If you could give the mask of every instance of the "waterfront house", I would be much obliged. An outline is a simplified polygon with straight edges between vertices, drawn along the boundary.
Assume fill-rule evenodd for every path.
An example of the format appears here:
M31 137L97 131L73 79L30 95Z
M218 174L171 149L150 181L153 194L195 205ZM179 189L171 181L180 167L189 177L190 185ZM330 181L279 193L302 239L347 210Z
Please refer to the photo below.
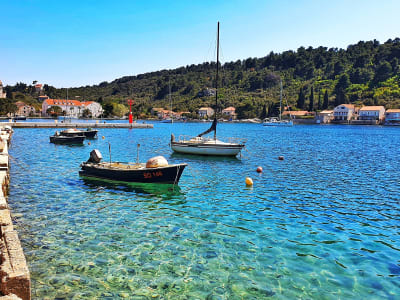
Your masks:
M214 110L212 108L208 107L203 107L198 110L198 114L200 118L208 117L212 117L210 116L214 115Z
M6 98L6 92L3 91L3 85L1 81L0 82L0 98Z
M310 116L314 116L315 113L314 112L302 111L284 111L282 114L283 117L290 117L294 119L299 118L308 118Z
M334 110L333 114L334 116L334 121L348 121L352 119L355 114L355 106L352 104L342 104L340 105L335 107Z
M42 104L42 115L48 116L47 111L50 107L59 106L62 110L66 116L72 117L76 118L82 116L84 110L88 109L92 117L99 117L103 113L103 109L99 103L92 101L88 101L82 102L77 100L55 99L45 99Z
M361 108L360 107L359 113L358 120L366 120L382 122L384 120L385 114L385 110L384 106L365 106Z
M24 102L20 101L19 101L15 103L18 109L17 113L16 114L20 116L31 116L35 114L36 112L35 108L33 106L25 104Z
M223 116L227 116L228 118L234 120L232 119L236 119L237 114L235 112L235 107L228 107L222 110L222 114Z
M334 118L334 111L332 110L324 110L320 112L319 112L317 116L316 117L316 123L327 124L325 123L330 123Z
M400 125L400 109L388 109L387 111L386 109L385 120L385 125Z

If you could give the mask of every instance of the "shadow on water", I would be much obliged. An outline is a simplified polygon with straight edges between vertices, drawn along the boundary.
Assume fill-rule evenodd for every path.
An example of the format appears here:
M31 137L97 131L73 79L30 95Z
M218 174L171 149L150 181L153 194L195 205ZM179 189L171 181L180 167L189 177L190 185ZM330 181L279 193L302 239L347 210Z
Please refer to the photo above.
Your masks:
M229 162L242 164L242 160L239 158L235 156L215 156L199 155L185 154L177 153L173 152L170 156L171 158L175 158L184 160L189 161L197 161L218 162Z
M114 192L125 192L146 195L162 196L164 198L170 198L183 196L184 194L181 189L178 185L169 184L149 183L138 183L118 181L111 180L107 179L95 178L90 177L80 176L80 178L86 187L96 192L100 190Z

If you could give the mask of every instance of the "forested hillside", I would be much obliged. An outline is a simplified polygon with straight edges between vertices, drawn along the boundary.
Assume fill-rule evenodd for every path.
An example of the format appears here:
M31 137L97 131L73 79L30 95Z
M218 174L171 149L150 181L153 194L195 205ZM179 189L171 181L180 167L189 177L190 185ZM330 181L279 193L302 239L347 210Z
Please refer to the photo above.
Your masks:
M283 81L284 97L293 109L306 110L319 110L343 103L353 103L359 105L383 105L387 108L400 108L400 69L399 65L400 55L400 39L396 38L381 44L377 41L360 42L345 49L320 47L316 48L307 48L301 47L295 51L287 51L278 54L272 52L261 58L251 58L223 64L221 69L219 99L220 108L235 106L240 118L261 117L267 114L274 114L278 111L276 106L279 100L279 81ZM215 62L197 65L190 65L172 70L165 70L132 76L123 77L110 82L103 82L97 85L69 89L70 98L78 94L81 100L97 100L112 113L112 109L117 103L126 105L126 100L132 97L135 101L135 114L149 114L152 107L169 107L168 95L170 87L174 111L183 111L196 112L201 106L213 106L214 98L202 92L215 86ZM66 90L44 85L44 92L52 98L66 98ZM18 92L25 93L27 86L22 83L15 86L7 86L6 91L15 98Z

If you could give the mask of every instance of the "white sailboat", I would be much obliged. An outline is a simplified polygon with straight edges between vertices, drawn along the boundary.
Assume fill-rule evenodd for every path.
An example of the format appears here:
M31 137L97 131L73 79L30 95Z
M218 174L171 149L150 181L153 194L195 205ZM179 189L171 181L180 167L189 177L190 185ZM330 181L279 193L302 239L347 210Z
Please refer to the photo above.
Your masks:
M291 116L289 113L290 119L288 120L283 120L282 117L282 80L280 83L280 109L279 118L274 117L272 118L267 118L263 120L263 126L293 126L293 122L291 118Z
M226 142L217 139L216 135L217 123L217 117L218 85L219 56L219 23L218 21L217 40L217 51L216 86L215 101L216 109L213 122L210 128L195 137L180 136L178 140L175 140L175 136L171 133L171 147L174 152L181 153L200 155L225 156L236 156L245 146L244 142L239 139L235 139L231 138ZM214 138L202 137L205 135L213 131L214 131Z

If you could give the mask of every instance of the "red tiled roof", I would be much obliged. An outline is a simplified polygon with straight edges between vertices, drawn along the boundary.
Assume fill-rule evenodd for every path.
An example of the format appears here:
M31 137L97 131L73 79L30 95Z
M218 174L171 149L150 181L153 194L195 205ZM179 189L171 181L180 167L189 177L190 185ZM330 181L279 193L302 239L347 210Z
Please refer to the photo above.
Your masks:
M281 114L283 115L288 115L297 116L301 116L312 115L313 113L314 112L302 111L286 111Z
M235 108L233 107L228 107L224 109L222 110L224 111L235 111Z
M360 111L374 111L384 109L384 106L362 106L364 107L360 108Z
M81 106L81 102L77 100L73 100L59 99L47 99L43 101L45 102L49 105L66 105L77 106Z

